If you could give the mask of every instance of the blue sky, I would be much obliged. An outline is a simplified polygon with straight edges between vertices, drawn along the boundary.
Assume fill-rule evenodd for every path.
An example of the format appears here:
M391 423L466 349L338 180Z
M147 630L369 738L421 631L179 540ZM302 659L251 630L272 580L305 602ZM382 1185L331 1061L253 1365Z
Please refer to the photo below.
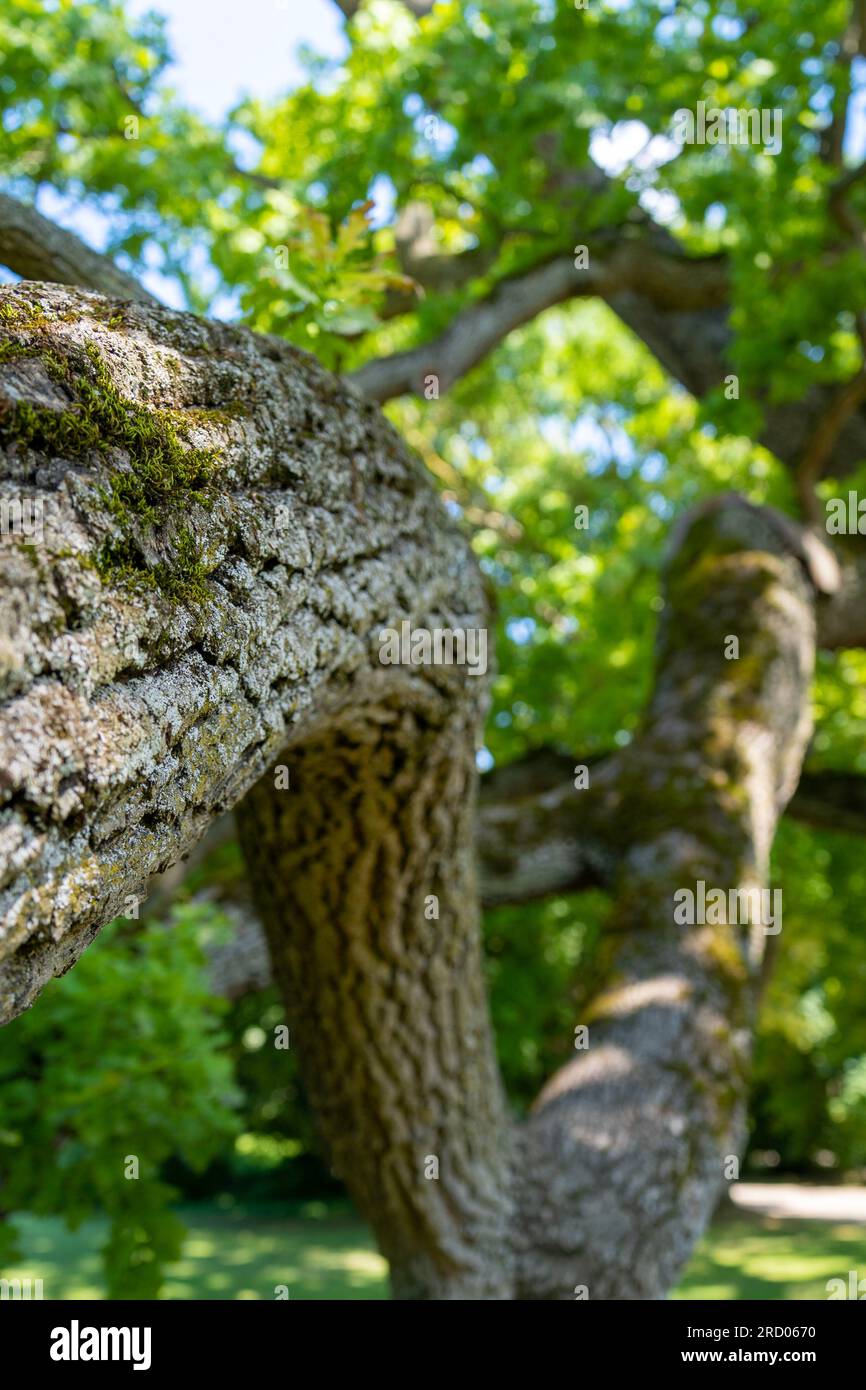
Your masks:
M220 118L244 93L270 99L298 83L302 74L296 56L298 45L305 42L328 56L340 57L347 51L342 15L332 0L234 0L133 0L125 7L132 17L153 9L167 18L171 45L177 60L167 77L186 102L212 118Z

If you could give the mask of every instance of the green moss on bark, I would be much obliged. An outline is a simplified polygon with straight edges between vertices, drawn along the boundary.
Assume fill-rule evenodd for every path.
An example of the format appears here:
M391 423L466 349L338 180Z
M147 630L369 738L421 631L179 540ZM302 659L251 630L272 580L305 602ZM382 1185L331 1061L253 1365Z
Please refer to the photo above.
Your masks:
M179 413L149 409L123 397L115 385L96 346L88 342L82 354L44 351L39 355L50 376L71 394L74 404L62 412L24 402L17 405L2 431L7 440L19 440L38 450L66 458L99 458L104 461L98 495L117 526L118 534L100 548L96 560L98 570L107 581L142 583L155 587L170 598L190 602L203 602L208 596L206 569L189 527L181 528L172 546L172 563L148 564L140 540L143 529L155 529L184 515L190 504L211 505L219 458L218 450L184 447L174 425ZM6 355L33 355L33 348L12 342ZM124 462L109 469L108 458L120 454Z

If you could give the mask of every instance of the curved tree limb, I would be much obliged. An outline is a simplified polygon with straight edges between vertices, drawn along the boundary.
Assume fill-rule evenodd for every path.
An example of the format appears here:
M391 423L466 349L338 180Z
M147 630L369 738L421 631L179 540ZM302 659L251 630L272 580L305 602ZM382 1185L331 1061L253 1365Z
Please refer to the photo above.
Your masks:
M684 929L672 921L673 892L700 878L725 889L764 885L774 825L795 788L808 736L816 590L833 586L833 565L784 518L731 497L714 498L678 528L668 574L655 693L640 737L594 776L593 827L603 844L621 846L609 940L618 945L615 982L592 1006L590 1052L551 1081L522 1132L509 1180L509 1143L488 1021L478 938L472 831L475 743L485 695L464 668L381 666L375 644L382 626L485 624L484 589L465 542L444 515L423 474L377 411L303 355L277 341L146 306L120 306L58 287L18 286L0 292L9 332L0 368L5 500L27 493L44 508L44 534L6 537L2 617L0 1003L10 1018L137 893L153 869L181 854L219 813L249 791L239 818L276 970L299 1040L304 1074L332 1156L390 1259L395 1290L403 1297L571 1297L574 1283L588 1283L594 1297L660 1297L687 1255L741 1134L749 1022L763 938L732 923ZM728 635L739 635L739 661L724 660ZM294 782L272 776L279 757Z
M0 290L10 349L0 367L0 427L4 433L3 501L41 507L41 539L5 534L0 552L4 596L0 619L0 830L2 834L0 1012L5 1019L27 1005L47 979L70 964L101 924L123 911L156 869L176 858L267 769L281 750L342 705L385 704L394 693L429 718L454 703L455 669L383 667L375 657L379 629L409 615L448 626L483 611L482 586L464 541L443 515L425 476L379 413L307 357L279 342L147 306L113 305L78 291L27 285ZM148 455L180 439L211 468L212 482L187 484L189 454L175 446L177 478L163 477ZM98 407L96 439L86 423L100 395L110 402ZM113 392L123 399L128 428L116 422ZM138 493L136 478L150 477L150 496Z
M507 1299L512 1287L507 1131L502 1093L487 1015L472 841L475 723L460 717L437 728L395 704L388 721L356 714L338 731L305 748L296 761L300 793L287 799L262 780L236 813L253 888L262 914L274 973L301 1043L303 1077L335 1172L343 1179L391 1264L392 1290L399 1299Z
M660 307L688 310L724 303L727 283L724 263L717 257L693 259L657 251L648 239L626 237L605 256L593 257L586 268L576 268L574 257L561 256L501 281L487 297L465 308L438 339L414 349L369 362L350 375L352 380L369 397L382 402L404 393L423 392L426 376L436 375L441 389L446 389L476 365L512 331L554 305L579 296L599 295L608 298L638 285Z
M670 234L643 217L636 225L596 232L588 266L578 271L571 256L558 256L500 281L486 297L466 306L436 339L393 355L371 359L350 376L367 395L381 403L404 394L423 394L429 377L436 376L440 390L446 390L500 345L510 333L549 308L576 298L599 296L646 345L666 371L698 398L717 388L731 371L730 268L725 255L687 257ZM810 387L797 401L766 402L760 442L795 472L808 473L808 487L825 471L845 476L866 452L866 418L858 382L848 390L826 385ZM490 250L480 249L460 257L444 258L439 272L448 284L462 284L475 256L482 267L490 265ZM410 305L403 296L391 306L395 312Z
M580 1287L592 1298L663 1298L710 1217L729 1162L743 1144L750 1028L765 936L726 907L718 923L679 925L674 914L678 891L741 890L765 887L774 828L797 783L810 729L809 691L815 651L814 586L800 557L790 551L784 532L759 511L734 501L704 507L695 515L672 561L659 643L656 686L641 733L607 772L609 825L618 827L625 848L609 929L615 962L609 984L576 1021L589 1026L589 1048L555 1075L543 1090L522 1133L515 1166L518 1206L518 1297L570 1299ZM739 659L726 660L726 639L739 636Z
M215 817L260 782L240 813L248 854L308 1086L330 1153L391 1260L394 1287L404 1297L501 1297L511 1289L505 1111L492 1043L481 959L471 828L484 684L467 664L382 664L381 629L487 630L486 592L467 542L444 511L423 470L375 408L303 354L275 340L146 306L112 304L79 291L23 284L0 292L6 336L0 368L4 500L39 503L40 529L4 538L0 614L0 1015L5 1021L27 1006L50 976L68 968L104 923L131 906L152 871L184 851Z
M608 984L576 1020L589 1024L589 1049L550 1083L520 1137L515 1169L521 1214L518 1218L519 1297L572 1298L576 1286L587 1285L591 1297L660 1297L670 1285L712 1209L728 1163L740 1150L751 1022L760 988L764 940L760 929L739 924L678 928L672 920L675 891L702 878L729 891L765 884L772 831L796 778L809 731L808 692L814 645L814 599L833 566L812 565L785 521L733 498L702 508L683 531L668 585L669 600L660 642L657 687L644 729L632 748L591 764L591 791L574 792L572 759L543 751L488 778L478 818L482 865L492 844L516 842L516 860L530 847L523 883L532 894L539 885L531 848L537 828L539 849L571 840L585 819L588 844L603 851L597 863L616 900L608 946L614 957ZM803 778L789 810L810 823L861 829L866 801L860 779L820 772ZM214 962L218 979L234 993L239 987L237 955ZM735 630L743 642L738 661L725 662L724 639ZM262 955L245 936L248 965L262 969ZM559 887L554 849L550 888Z
M435 375L445 390L499 345L509 333L544 310L575 297L600 296L645 343L668 372L699 397L718 385L727 371L731 332L728 321L728 270L725 257L689 258L682 255L673 238L646 220L618 244L609 231L601 236L608 254L583 270L576 270L570 257L559 257L499 283L488 297L466 308L435 342L388 357L369 361L350 377L368 397L383 402L403 393L423 392L427 376ZM25 278L82 287L147 303L158 302L131 276L30 207L0 193L0 262ZM835 415L832 387L814 387L801 400L768 407L760 442L795 469L803 460L803 439L823 437L823 421ZM830 449L821 451L821 468L843 476L866 451L866 416L861 409L849 410L834 431ZM420 258L420 283L457 285L490 265L490 248L477 248L456 256ZM852 602L860 607L864 591L859 558L850 567L848 586ZM399 295L386 308L386 314L403 311L410 301ZM847 645L844 635L833 645Z
M0 262L26 280L53 282L95 290L107 295L149 303L157 302L134 277L121 270L107 257L92 250L75 234L61 229L31 206L24 204L4 193L0 193Z

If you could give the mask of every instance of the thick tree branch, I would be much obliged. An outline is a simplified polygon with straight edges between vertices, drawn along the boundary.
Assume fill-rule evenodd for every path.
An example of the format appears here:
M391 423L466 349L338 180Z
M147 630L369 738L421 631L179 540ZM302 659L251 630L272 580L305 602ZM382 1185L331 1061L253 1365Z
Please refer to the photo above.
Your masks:
M576 791L573 781L574 767L587 761L542 748L515 763L483 777L476 830L481 896L485 906L514 905L558 893L580 891L594 887L613 888L623 859L623 847L602 838L603 822L591 789ZM814 828L866 836L866 776L835 771L805 771L785 812L786 817ZM245 892L223 904L233 915L235 929L232 939L214 950L210 971L214 992L231 998L264 987L272 977L263 931ZM171 869L148 893L146 909L149 916L168 907L177 878ZM613 786L616 754L590 762L591 778L601 786ZM209 833L200 846L207 849L232 832L230 817L217 821L214 836Z
M477 900L472 849L474 721L450 722L438 730L395 706L390 724L354 715L337 735L325 735L295 756L299 793L286 798L262 780L237 812L242 841L264 923L274 972L301 1043L304 1079L333 1169L345 1180L359 1209L372 1224L391 1265L393 1291L399 1298L508 1298L511 1290L510 1199L505 1111L487 1016L486 989L474 905Z
M832 398L825 413L821 416L804 450L796 469L797 489L804 517L819 527L823 522L823 513L815 490L817 484L823 476L845 424L866 400L866 365L851 380L842 386Z
M610 982L575 1021L589 1026L589 1044L546 1085L523 1132L515 1170L518 1194L518 1297L571 1299L582 1286L592 1298L662 1298L676 1278L713 1210L730 1155L737 1155L744 1139L749 1038L768 916L748 927L736 908L691 924L675 917L676 893L717 888L725 893L765 887L775 824L796 786L810 730L809 686L815 656L814 588L801 557L790 552L784 531L762 512L725 499L702 508L682 535L669 572L659 645L656 687L641 734L610 767L606 816L624 848L609 931L615 953ZM726 661L725 646L729 634L739 635L739 660Z
M106 295L148 303L157 302L134 278L120 269L107 257L92 250L77 236L56 226L32 207L24 204L6 194L0 193L0 262L26 280L52 282L98 291Z
M404 394L423 394L431 376L443 391L474 368L514 330L554 305L580 297L599 296L645 344L666 370L699 399L718 387L731 371L730 269L725 255L689 259L671 236L645 218L624 230L597 233L587 268L577 271L570 256L557 257L499 282L487 297L463 309L437 339L401 353L367 362L351 376L364 392L380 403ZM803 464L804 452L819 458L820 470L845 476L866 453L866 412L850 392L816 384L795 401L767 404L759 441L794 471ZM449 257L440 274L462 284L461 271L471 269L470 252L464 265ZM394 301L390 312L402 312L411 306L404 295Z
M561 256L500 282L489 296L463 310L437 340L414 349L367 363L350 377L367 396L381 402L402 394L423 393L427 376L437 376L440 389L446 389L475 366L512 331L554 305L579 296L599 295L608 299L638 288L658 308L690 311L724 303L727 290L725 262L717 257L692 260L657 250L645 239L626 237L606 254L591 255L587 268L575 268L575 257Z
M452 637L458 628L480 654L488 620L484 585L465 538L448 518L422 469L372 405L288 344L194 318L51 286L22 285L0 292L6 335L0 360L0 429L3 499L15 521L0 552L0 1020L21 1012L51 976L68 968L103 924L135 903L149 874L184 852L214 818L252 789L238 812L241 832L307 1085L329 1153L391 1262L393 1287L404 1298L505 1298L512 1288L507 1128L487 1009L471 834L484 684L475 661L383 659L383 629Z
M513 330L550 306L573 298L599 294L648 346L667 370L698 396L718 385L728 369L726 357L731 342L727 304L728 269L723 256L692 260L680 254L673 239L655 227L642 238L631 235L611 250L607 234L607 256L579 271L568 257L559 257L503 282L484 300L468 307L435 342L388 358L370 361L350 378L366 395L380 402L401 394L423 392L427 376L436 375L443 390L476 365ZM139 283L69 232L60 229L34 209L0 193L0 262L27 278L77 286L147 303L157 302ZM799 401L769 408L761 441L784 462L796 466L803 458L804 439L815 437L834 402L830 389L815 387ZM489 264L489 249L480 247L457 256L422 258L416 266L432 288L461 283ZM844 475L855 459L866 453L866 416L857 409L842 419L824 466ZM390 305L390 313L402 312L410 305L402 295Z
M465 544L443 516L422 471L375 409L287 344L147 306L108 304L98 297L50 286L20 285L0 290L6 327L0 386L4 503L40 510L39 534L3 535L0 622L0 1016L6 1019L27 1005L50 976L67 967L105 921L126 910L152 873L181 855L325 710L399 696L419 712L447 708L458 668L383 667L375 657L379 629L413 613L446 626L483 609L482 588Z

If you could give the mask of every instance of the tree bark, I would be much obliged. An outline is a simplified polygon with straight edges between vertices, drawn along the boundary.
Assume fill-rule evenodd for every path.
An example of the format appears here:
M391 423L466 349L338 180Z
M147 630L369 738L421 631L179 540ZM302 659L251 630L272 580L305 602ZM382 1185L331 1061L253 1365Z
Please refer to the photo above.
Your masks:
M744 1136L747 1074L755 994L765 938L761 926L743 926L728 912L720 925L677 925L674 894L704 884L725 890L766 885L770 847L778 818L796 786L811 726L809 695L815 648L815 584L790 546L790 533L764 510L724 497L699 510L682 536L669 570L654 692L643 728L628 751L601 773L604 818L625 849L608 930L613 957L608 982L575 1022L589 1027L589 1046L546 1085L521 1135L517 1165L518 1296L525 1298L590 1298L658 1299L673 1285L713 1211L728 1161L738 1156ZM739 659L725 659L726 640L739 636Z
M298 1040L304 1080L333 1167L374 1229L390 1265L394 1295L401 1298L502 1298L511 1293L510 1198L505 1114L489 1024L480 945L473 845L475 719L433 720L396 707L352 712L338 730L303 751L297 761L297 792L290 796L261 781L238 809L241 838L268 937L271 959Z
M9 1019L30 1003L47 980L69 967L104 922L128 910L151 874L175 860L291 746L317 735L345 708L385 707L396 699L430 721L478 703L480 682L456 668L383 666L378 659L378 632L407 618L417 625L484 626L485 593L467 543L446 516L422 470L378 411L308 357L282 343L149 306L116 303L58 287L23 285L0 290L2 501L42 506L42 537L3 535L0 619L0 1019Z
M515 905L557 894L613 887L626 847L602 840L602 825L591 797L574 791L573 768L587 759L543 749L483 777L474 831L482 906ZM209 957L209 976L214 993L231 999L265 988L273 978L264 932L251 903L248 885L237 883L220 896L220 906L231 915L233 926L231 939L215 947ZM814 828L862 836L866 833L866 779L861 774L806 770L785 813L787 817ZM185 864L157 877L145 903L148 917L164 912L187 873ZM236 830L230 815L219 820L213 841L210 831L190 857L190 864L197 867L215 845L234 836ZM607 759L589 760L601 772ZM203 891L198 900L210 900L212 895Z

